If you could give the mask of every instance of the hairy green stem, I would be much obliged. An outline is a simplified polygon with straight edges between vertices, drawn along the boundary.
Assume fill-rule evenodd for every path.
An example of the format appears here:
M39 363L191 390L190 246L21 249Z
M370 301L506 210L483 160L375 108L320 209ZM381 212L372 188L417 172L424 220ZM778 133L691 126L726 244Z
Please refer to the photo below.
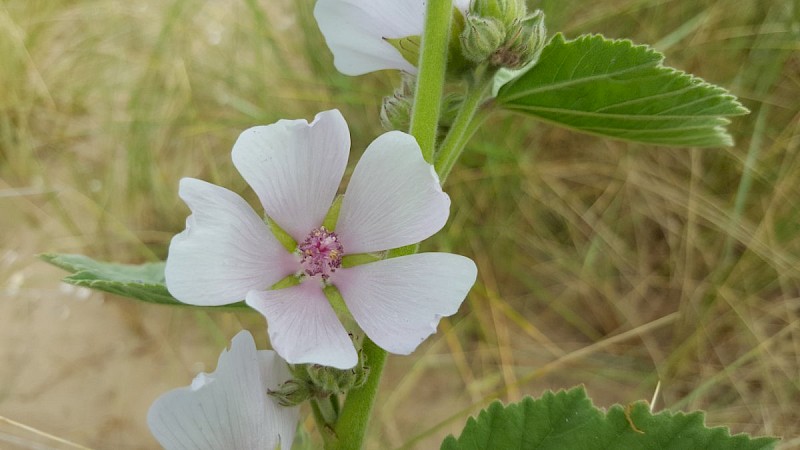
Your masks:
M443 142L436 156L435 167L441 183L443 184L461 154L467 143L487 115L478 112L485 99L493 81L493 72L483 74L470 84L462 105L453 124Z
M436 141L446 69L450 27L453 11L452 1L446 0L432 0L427 2L425 28L422 36L420 57L418 67L419 71L414 98L414 105L409 132L416 138L421 148L424 159L432 165Z
M365 337L362 350L365 356L370 372L366 381L362 386L351 390L347 396L337 423L335 427L335 432L338 438L336 446L331 448L351 450L362 448L368 425L387 356L387 352Z
M423 156L428 163L433 164L433 160L446 70L449 30L453 12L452 2L448 0L432 0L427 3L425 23L421 44L418 76L410 129L410 133L415 137L421 148ZM337 440L326 441L326 449L336 449L357 450L362 448L388 353L365 336L362 350L366 358L369 373L365 384L349 391L334 429ZM389 257L399 256L416 252L417 245L391 250Z

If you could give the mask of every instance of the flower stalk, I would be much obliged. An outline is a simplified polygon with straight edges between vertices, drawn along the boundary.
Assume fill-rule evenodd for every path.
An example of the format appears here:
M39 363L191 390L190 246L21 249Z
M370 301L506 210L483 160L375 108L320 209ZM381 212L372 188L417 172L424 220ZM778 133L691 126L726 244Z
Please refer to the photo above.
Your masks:
M453 12L453 6L451 0L440 0L427 2L425 25L422 37L420 57L418 67L419 69L409 132L416 138L421 148L423 157L428 163L433 164L434 155L446 70L450 28Z
M365 337L362 349L369 363L369 375L364 385L353 389L348 393L335 427L335 432L338 440L325 447L331 449L362 449L364 440L379 386L382 372L387 358L387 352Z
M453 12L452 2L448 0L440 0L427 2L424 31L422 36L419 69L409 133L415 137L421 148L424 159L430 164L434 164L434 157L447 60L445 56L448 49L450 25ZM364 440L387 357L387 352L365 337L362 348L369 365L369 375L364 385L349 392L343 406L335 427L335 432L338 439L326 447L330 449L359 449L363 447ZM413 254L418 246L413 246Z
M469 140L485 118L487 114L482 114L480 110L493 83L495 71L487 69L482 71L476 71L476 76L470 83L464 100L453 124L437 152L434 165L441 184L443 185L447 177L460 156Z

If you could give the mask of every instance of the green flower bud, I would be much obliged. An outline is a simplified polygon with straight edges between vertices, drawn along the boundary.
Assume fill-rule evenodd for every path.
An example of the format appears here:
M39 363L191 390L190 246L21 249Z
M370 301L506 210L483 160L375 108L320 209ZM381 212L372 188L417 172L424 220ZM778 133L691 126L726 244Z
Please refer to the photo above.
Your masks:
M380 115L380 120L383 127L386 131L399 130L403 131L409 129L412 104L411 99L397 96L398 95L392 95L384 97L381 108Z
M395 90L393 95L384 97L381 108L380 115L380 119L383 126L387 131L397 130L406 131L409 127L413 105L413 101L415 80L413 76L405 75L401 86Z
M446 93L443 98L441 104L439 124L443 128L449 128L454 122L461 109L465 95L458 93Z
M541 10L537 10L528 16L522 21L522 25L525 31L527 37L525 53L523 57L527 64L532 61L538 60L538 58L547 41L547 32L544 19L546 18Z
M348 391L354 386L358 376L358 372L355 368L351 369L340 369L314 364L316 365L309 365L307 369L310 379L316 390L320 393L343 393Z
M344 393L355 387L360 387L366 381L369 369L366 365L366 355L359 349L358 356L358 362L355 367L348 369L340 369L314 364L306 366L307 377L310 381L312 391L315 395L324 396L334 394Z
M490 58L504 42L506 35L505 28L500 20L490 17L486 17L467 15L465 27L461 35L461 43L463 55L469 60L475 63L480 63Z
M527 11L525 0L473 0L470 10L470 14L486 18L493 18L498 20L507 27L511 26L519 21L526 15Z
M540 53L546 42L546 29L544 23L544 14L539 9L509 30L509 37L505 44L492 55L490 59L491 64L498 67L503 67L511 69L519 69L538 59Z
M269 390L268 394L276 399L281 406L295 406L300 404L309 399L313 395L311 387L307 382L300 380L289 380L279 386L278 390Z

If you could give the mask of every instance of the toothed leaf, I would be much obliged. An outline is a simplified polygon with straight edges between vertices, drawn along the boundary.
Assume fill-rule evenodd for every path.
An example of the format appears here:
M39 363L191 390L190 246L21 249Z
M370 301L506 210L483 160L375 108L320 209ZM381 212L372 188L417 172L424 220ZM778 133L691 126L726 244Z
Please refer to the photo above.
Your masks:
M165 285L164 268L165 262L147 263L136 265L103 262L95 260L84 255L47 253L39 256L45 261L71 273L62 280L65 282L74 285L98 290L150 303L165 305L192 307L196 306L185 304L172 297ZM247 309L246 305L241 302L235 304L212 308L228 308Z
M448 436L440 448L444 450L556 449L649 449L672 450L694 449L715 450L763 450L775 448L776 439L767 437L753 438L744 434L731 436L728 429L723 427L708 428L704 424L704 415L700 412L686 413L665 411L655 414L651 413L646 402L640 401L626 406L614 405L606 413L593 405L582 386L567 391L547 392L539 399L528 397L519 402L509 405L504 405L498 401L492 404L475 418L470 418L459 437Z
M569 41L557 33L543 50L537 64L518 77L502 86L497 95L497 102L503 108L533 116L542 120L592 134L633 141L667 146L710 147L733 145L733 140L724 127L730 122L727 117L745 114L749 111L724 89L685 73L662 65L664 56L650 47L632 44L629 40L610 40L598 35L585 35Z

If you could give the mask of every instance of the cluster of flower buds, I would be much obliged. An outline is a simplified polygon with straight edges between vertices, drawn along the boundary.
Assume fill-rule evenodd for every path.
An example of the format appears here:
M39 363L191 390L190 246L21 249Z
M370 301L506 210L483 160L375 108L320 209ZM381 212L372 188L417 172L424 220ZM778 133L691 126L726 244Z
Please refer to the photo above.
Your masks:
M359 350L359 362L355 367L348 369L342 369L316 364L304 364L291 366L290 370L295 378L282 383L277 389L268 391L269 395L276 399L281 406L293 406L298 405L314 397L321 398L336 394L342 394L354 388L361 387L365 382L369 373L369 368L366 364L366 356Z
M406 74L404 74L401 86L396 89L392 95L384 97L381 108L380 115L381 124L386 131L399 130L404 131L408 130L411 120L411 115L416 77Z
M464 57L473 62L479 64L486 62L492 66L516 69L524 67L537 59L546 41L546 30L544 22L544 14L539 10L529 14L524 0L474 0L465 18L465 25L460 35L461 47Z
M409 129L414 98L414 93L416 80L415 76L404 74L401 86L396 89L392 95L383 98L380 114L381 123L386 131L399 130L404 131ZM439 124L441 128L440 133L444 134L452 124L463 102L463 94L457 93L448 93L443 96L441 106Z

